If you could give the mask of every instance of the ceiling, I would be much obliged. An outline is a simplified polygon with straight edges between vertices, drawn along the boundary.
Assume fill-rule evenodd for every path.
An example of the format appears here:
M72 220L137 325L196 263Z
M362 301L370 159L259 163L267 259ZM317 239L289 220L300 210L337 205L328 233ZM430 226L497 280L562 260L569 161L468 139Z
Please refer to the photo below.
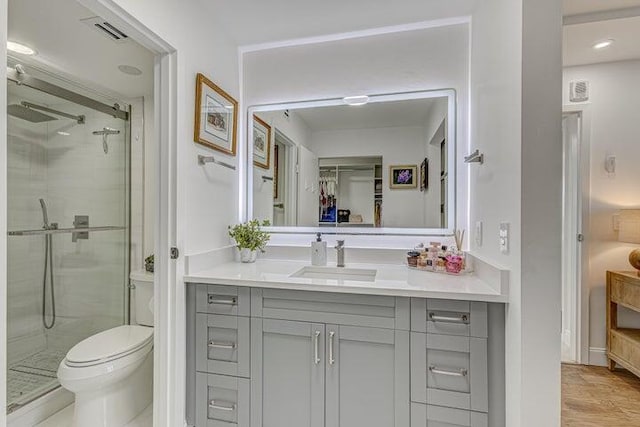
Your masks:
M360 106L350 106L346 105L300 109L294 111L307 125L312 132L337 130L375 128L418 126L424 126L426 118L433 107L437 102L447 103L447 97L433 98L387 102L371 103Z
M23 43L37 50L37 56L24 58L26 63L36 62L48 68L53 68L99 88L103 88L127 98L153 94L153 73L154 59L152 53L130 39L122 43L113 42L79 20L96 15L73 0L9 0L8 35L9 40ZM139 76L126 75L118 70L118 65L132 65L142 70L143 74Z
M640 7L640 0L563 0L564 16L607 11L635 7Z
M306 0L202 0L203 4L208 5L213 16L222 17L219 22L240 46L318 36L383 27L471 14L476 0L339 0L314 1Z
M578 15L585 17L584 23L567 25L563 26L563 66L570 66L638 59L640 59L640 9L640 0L564 0L564 17ZM620 15L629 16L617 19L606 19L599 15L603 12L618 11L622 9L628 9ZM594 43L612 38L614 42L610 47L599 50L593 49Z

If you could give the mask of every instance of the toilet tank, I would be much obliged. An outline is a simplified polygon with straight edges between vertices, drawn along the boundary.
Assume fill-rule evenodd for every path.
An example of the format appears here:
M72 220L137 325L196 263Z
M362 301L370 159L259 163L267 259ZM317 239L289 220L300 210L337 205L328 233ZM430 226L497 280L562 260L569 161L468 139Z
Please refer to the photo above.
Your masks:
M132 286L132 300L131 324L136 324L146 326L154 326L154 274L143 270L130 273L130 283Z

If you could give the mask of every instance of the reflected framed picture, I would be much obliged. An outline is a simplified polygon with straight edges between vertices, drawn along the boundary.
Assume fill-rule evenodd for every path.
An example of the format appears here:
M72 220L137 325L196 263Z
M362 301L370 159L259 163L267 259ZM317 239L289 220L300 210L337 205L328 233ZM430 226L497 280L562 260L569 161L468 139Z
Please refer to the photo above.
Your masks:
M410 189L417 188L417 183L418 179L417 172L417 165L393 165L389 167L390 183L390 189Z
M196 83L195 126L194 138L195 142L210 148L235 156L236 152L237 116L238 104L236 100L202 74L198 73Z
M426 191L428 188L428 160L426 157L421 164L420 169L420 191Z
M270 169L271 143L271 127L264 121L255 115L253 117L253 165L266 169Z

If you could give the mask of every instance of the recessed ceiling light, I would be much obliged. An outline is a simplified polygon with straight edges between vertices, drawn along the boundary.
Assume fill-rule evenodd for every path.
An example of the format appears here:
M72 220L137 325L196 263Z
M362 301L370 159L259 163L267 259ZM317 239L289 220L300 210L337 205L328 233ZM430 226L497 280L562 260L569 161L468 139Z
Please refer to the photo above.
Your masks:
M129 65L119 65L118 68L121 72L129 75L138 76L142 74L143 72L139 68Z
M612 39L608 39L595 43L593 46L594 49L598 50L603 49L609 47L613 44L614 40Z
M36 50L25 45L20 43L11 41L7 41L7 49L12 52L25 55L34 55L36 54Z
M369 101L369 96L363 95L361 96L354 96L344 97L343 100L347 105L354 106L358 106L367 104Z
M57 131L57 134L63 136L70 136L71 134L69 132L61 131Z

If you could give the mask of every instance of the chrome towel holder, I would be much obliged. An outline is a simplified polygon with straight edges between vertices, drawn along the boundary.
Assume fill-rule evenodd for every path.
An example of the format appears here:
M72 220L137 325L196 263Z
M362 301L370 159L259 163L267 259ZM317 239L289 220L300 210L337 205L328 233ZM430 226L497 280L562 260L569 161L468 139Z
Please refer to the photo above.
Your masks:
M211 156L198 155L198 164L200 165L204 165L208 163L213 163L233 170L237 170L235 166L218 160Z
M464 158L465 163L478 163L483 164L484 162L484 154L480 153L478 149L477 148L474 152Z

